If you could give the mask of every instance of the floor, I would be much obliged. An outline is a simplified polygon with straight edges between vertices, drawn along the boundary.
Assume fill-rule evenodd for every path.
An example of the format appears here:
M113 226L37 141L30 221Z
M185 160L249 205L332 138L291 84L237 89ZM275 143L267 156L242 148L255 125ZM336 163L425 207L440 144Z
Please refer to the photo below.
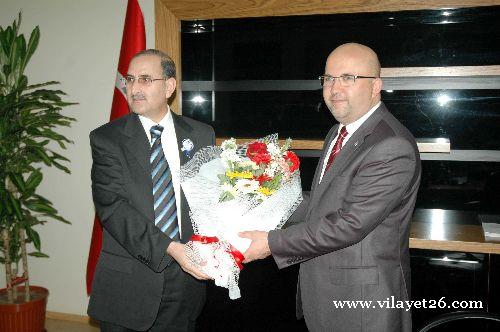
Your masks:
M99 332L99 328L95 325L90 325L89 323L85 323L68 321L52 319L46 319L46 323L45 325L47 332Z

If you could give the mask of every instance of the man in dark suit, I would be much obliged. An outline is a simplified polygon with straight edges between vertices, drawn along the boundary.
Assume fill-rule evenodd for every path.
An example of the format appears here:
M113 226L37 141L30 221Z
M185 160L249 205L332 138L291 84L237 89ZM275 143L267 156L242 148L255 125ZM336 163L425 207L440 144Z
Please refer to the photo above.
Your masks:
M185 245L193 233L188 211L188 205L180 187L178 170L198 149L215 144L214 130L209 126L176 114L168 107L168 98L174 93L176 86L176 76L175 65L171 58L158 50L147 50L139 53L131 60L127 74L124 78L128 103L132 113L98 128L90 133L93 160L92 173L92 189L95 206L103 226L103 238L102 249L94 277L88 312L89 316L101 322L101 331L194 331L196 319L204 305L205 297L205 284L200 280L209 278L186 256Z
M324 75L320 77L325 102L339 124L332 128L326 138L323 152L316 170L310 194L292 216L291 222L303 221L285 229L268 232L246 232L241 234L254 240L245 254L246 262L272 254L279 268L300 263L297 313L304 316L310 331L411 331L411 314L404 308L390 308L392 302L410 300L409 225L415 202L421 174L419 153L414 139L408 130L388 112L381 100L380 64L374 51L363 45L351 43L339 46L328 56ZM358 308L351 308L344 301L372 301L367 309L357 303Z

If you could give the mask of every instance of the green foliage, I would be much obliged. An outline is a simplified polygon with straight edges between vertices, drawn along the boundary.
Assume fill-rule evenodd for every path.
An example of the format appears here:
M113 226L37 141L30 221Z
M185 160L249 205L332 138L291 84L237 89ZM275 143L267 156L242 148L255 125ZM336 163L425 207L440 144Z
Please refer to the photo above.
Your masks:
M18 34L21 21L21 13L18 18L7 28L0 27L0 231L8 230L10 246L9 251L12 262L17 264L20 259L21 240L18 231L25 230L27 243L32 243L36 250L29 255L36 257L48 257L41 250L41 239L34 227L53 219L66 223L70 223L58 214L51 201L35 193L43 178L39 165L43 163L48 166L53 166L67 173L71 172L64 164L68 159L54 151L51 143L56 143L60 148L65 149L70 140L56 131L60 127L69 127L75 119L60 114L64 106L75 104L63 101L64 91L48 88L60 83L53 81L32 85L28 85L28 79L24 72L39 43L40 33L38 26L33 29L27 42L24 34ZM3 241L0 236L1 263L5 263L5 253Z

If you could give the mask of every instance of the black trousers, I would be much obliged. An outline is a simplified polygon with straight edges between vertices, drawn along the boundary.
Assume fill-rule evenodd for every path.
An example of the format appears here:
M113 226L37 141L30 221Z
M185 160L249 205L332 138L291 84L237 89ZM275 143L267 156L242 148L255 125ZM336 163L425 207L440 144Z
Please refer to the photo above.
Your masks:
M194 332L196 325L196 319L200 314L205 302L205 282L197 280L190 275L184 272L176 262L174 262L164 270L164 284L162 297L157 316L152 326L146 331L151 332ZM110 322L100 322L100 326L101 332L139 332Z

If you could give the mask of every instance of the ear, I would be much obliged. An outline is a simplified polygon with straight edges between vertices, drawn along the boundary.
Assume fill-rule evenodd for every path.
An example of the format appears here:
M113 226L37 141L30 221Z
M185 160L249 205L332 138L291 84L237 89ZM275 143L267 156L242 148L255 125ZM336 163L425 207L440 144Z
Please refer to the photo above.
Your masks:
M372 87L372 97L374 97L380 94L383 86L383 82L381 78L377 78L375 79L374 79Z
M169 78L164 82L166 82L166 86L165 91L166 99L170 98L170 97L174 92L176 88L176 79L174 78Z

